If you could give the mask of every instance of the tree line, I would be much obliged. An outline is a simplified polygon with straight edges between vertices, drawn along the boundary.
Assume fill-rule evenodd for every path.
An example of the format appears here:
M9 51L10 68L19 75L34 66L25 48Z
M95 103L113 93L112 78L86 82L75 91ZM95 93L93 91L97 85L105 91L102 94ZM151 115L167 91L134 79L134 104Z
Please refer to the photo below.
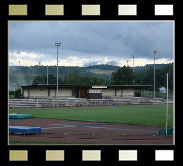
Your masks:
M154 83L154 68L152 67L144 68L146 69L141 72L134 72L132 67L127 66L122 66L124 67L119 67L116 71L112 73L111 78L107 78L99 76L95 76L91 77L87 76L81 76L80 71L76 69L67 74L60 76L59 75L58 82L59 84L76 85L153 85ZM173 89L173 64L171 63L160 69L159 68L155 70L156 77L155 82L156 80L156 89L157 91L160 86L162 86L166 87L166 73L169 73L169 87L172 91ZM37 75L34 79L32 84L34 85L39 84L47 84L47 77L44 73L43 75ZM54 74L49 74L48 77L48 83L51 84L56 84L56 75Z
M104 85L108 84L108 79L100 77L93 77L81 76L78 70L75 69L75 70L71 72L67 75L61 76L58 77L58 84L69 85ZM47 80L48 82L48 84L56 84L57 80L57 78L55 74L49 74L48 77L48 81L46 75L37 75L34 79L32 83L32 85L41 84L47 84Z

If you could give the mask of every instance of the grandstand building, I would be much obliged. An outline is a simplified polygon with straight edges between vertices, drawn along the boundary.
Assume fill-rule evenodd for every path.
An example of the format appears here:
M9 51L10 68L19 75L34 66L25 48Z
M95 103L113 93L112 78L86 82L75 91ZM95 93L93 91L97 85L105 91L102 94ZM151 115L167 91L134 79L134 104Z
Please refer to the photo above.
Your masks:
M76 85L59 85L58 88L58 97L67 97L82 98L99 99L106 96L110 96L111 97L116 96L128 98L136 97L140 97L142 94L142 90L152 87L152 85L116 85L102 86ZM22 97L25 98L41 98L52 97L56 97L57 88L56 85L42 85L37 85L21 86L22 93Z

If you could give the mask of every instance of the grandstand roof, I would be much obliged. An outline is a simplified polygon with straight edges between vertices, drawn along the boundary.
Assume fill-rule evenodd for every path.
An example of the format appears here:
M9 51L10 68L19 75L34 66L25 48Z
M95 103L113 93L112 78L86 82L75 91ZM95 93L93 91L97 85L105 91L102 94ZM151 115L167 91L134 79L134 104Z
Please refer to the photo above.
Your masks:
M149 88L154 86L152 85L58 85L59 88L92 88L92 86L98 86L99 89L103 87L101 86L107 86L107 88L127 88L125 89L129 88L140 89L144 89ZM21 86L23 88L56 88L57 85L55 84L48 84L50 85L44 84L39 84L35 85L31 85Z

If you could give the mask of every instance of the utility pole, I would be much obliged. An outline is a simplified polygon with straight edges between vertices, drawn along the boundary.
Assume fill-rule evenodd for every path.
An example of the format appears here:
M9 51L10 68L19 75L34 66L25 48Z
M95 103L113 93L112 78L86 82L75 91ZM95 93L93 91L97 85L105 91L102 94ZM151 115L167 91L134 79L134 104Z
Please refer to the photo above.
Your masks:
M47 86L48 84L48 64L47 66Z
M56 96L57 106L58 108L58 47L62 44L60 43L55 43L55 45L57 48L57 87Z
M133 75L134 73L134 55L132 55L133 59ZM133 80L133 85L134 83L134 78Z
M21 82L20 79L21 81L20 70L20 60L19 63L19 78L18 76L19 80L17 83L18 83L18 89L19 87L19 83Z
M153 51L154 57L154 99L155 97L155 56L157 53L157 51Z
M132 56L133 58L133 73L134 71L134 55Z
M128 66L128 59L127 61L127 68Z
M10 74L9 81L9 85L11 85L9 91L13 91L13 87L12 89L13 85L12 76L12 69L10 65Z
M168 119L169 121L168 112L168 72L167 75L167 96L166 109L166 136L168 133Z

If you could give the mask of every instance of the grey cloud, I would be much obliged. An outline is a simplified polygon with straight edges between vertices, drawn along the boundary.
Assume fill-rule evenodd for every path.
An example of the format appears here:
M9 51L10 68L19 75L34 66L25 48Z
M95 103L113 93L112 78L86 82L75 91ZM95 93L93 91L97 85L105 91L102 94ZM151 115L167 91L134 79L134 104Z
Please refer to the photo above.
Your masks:
M158 50L158 58L164 58L173 59L173 22L79 22L45 21L26 21L18 22L9 22L9 45L10 51L23 51L39 53L45 55L47 59L51 59L55 58L56 52L56 48L54 45L55 42L62 42L61 46L59 49L59 54L64 58L70 56L75 56L83 58L86 58L93 55L97 56L105 56L112 59L114 57L129 58L133 55L138 58L147 58L152 59L153 57L152 51L155 49Z

